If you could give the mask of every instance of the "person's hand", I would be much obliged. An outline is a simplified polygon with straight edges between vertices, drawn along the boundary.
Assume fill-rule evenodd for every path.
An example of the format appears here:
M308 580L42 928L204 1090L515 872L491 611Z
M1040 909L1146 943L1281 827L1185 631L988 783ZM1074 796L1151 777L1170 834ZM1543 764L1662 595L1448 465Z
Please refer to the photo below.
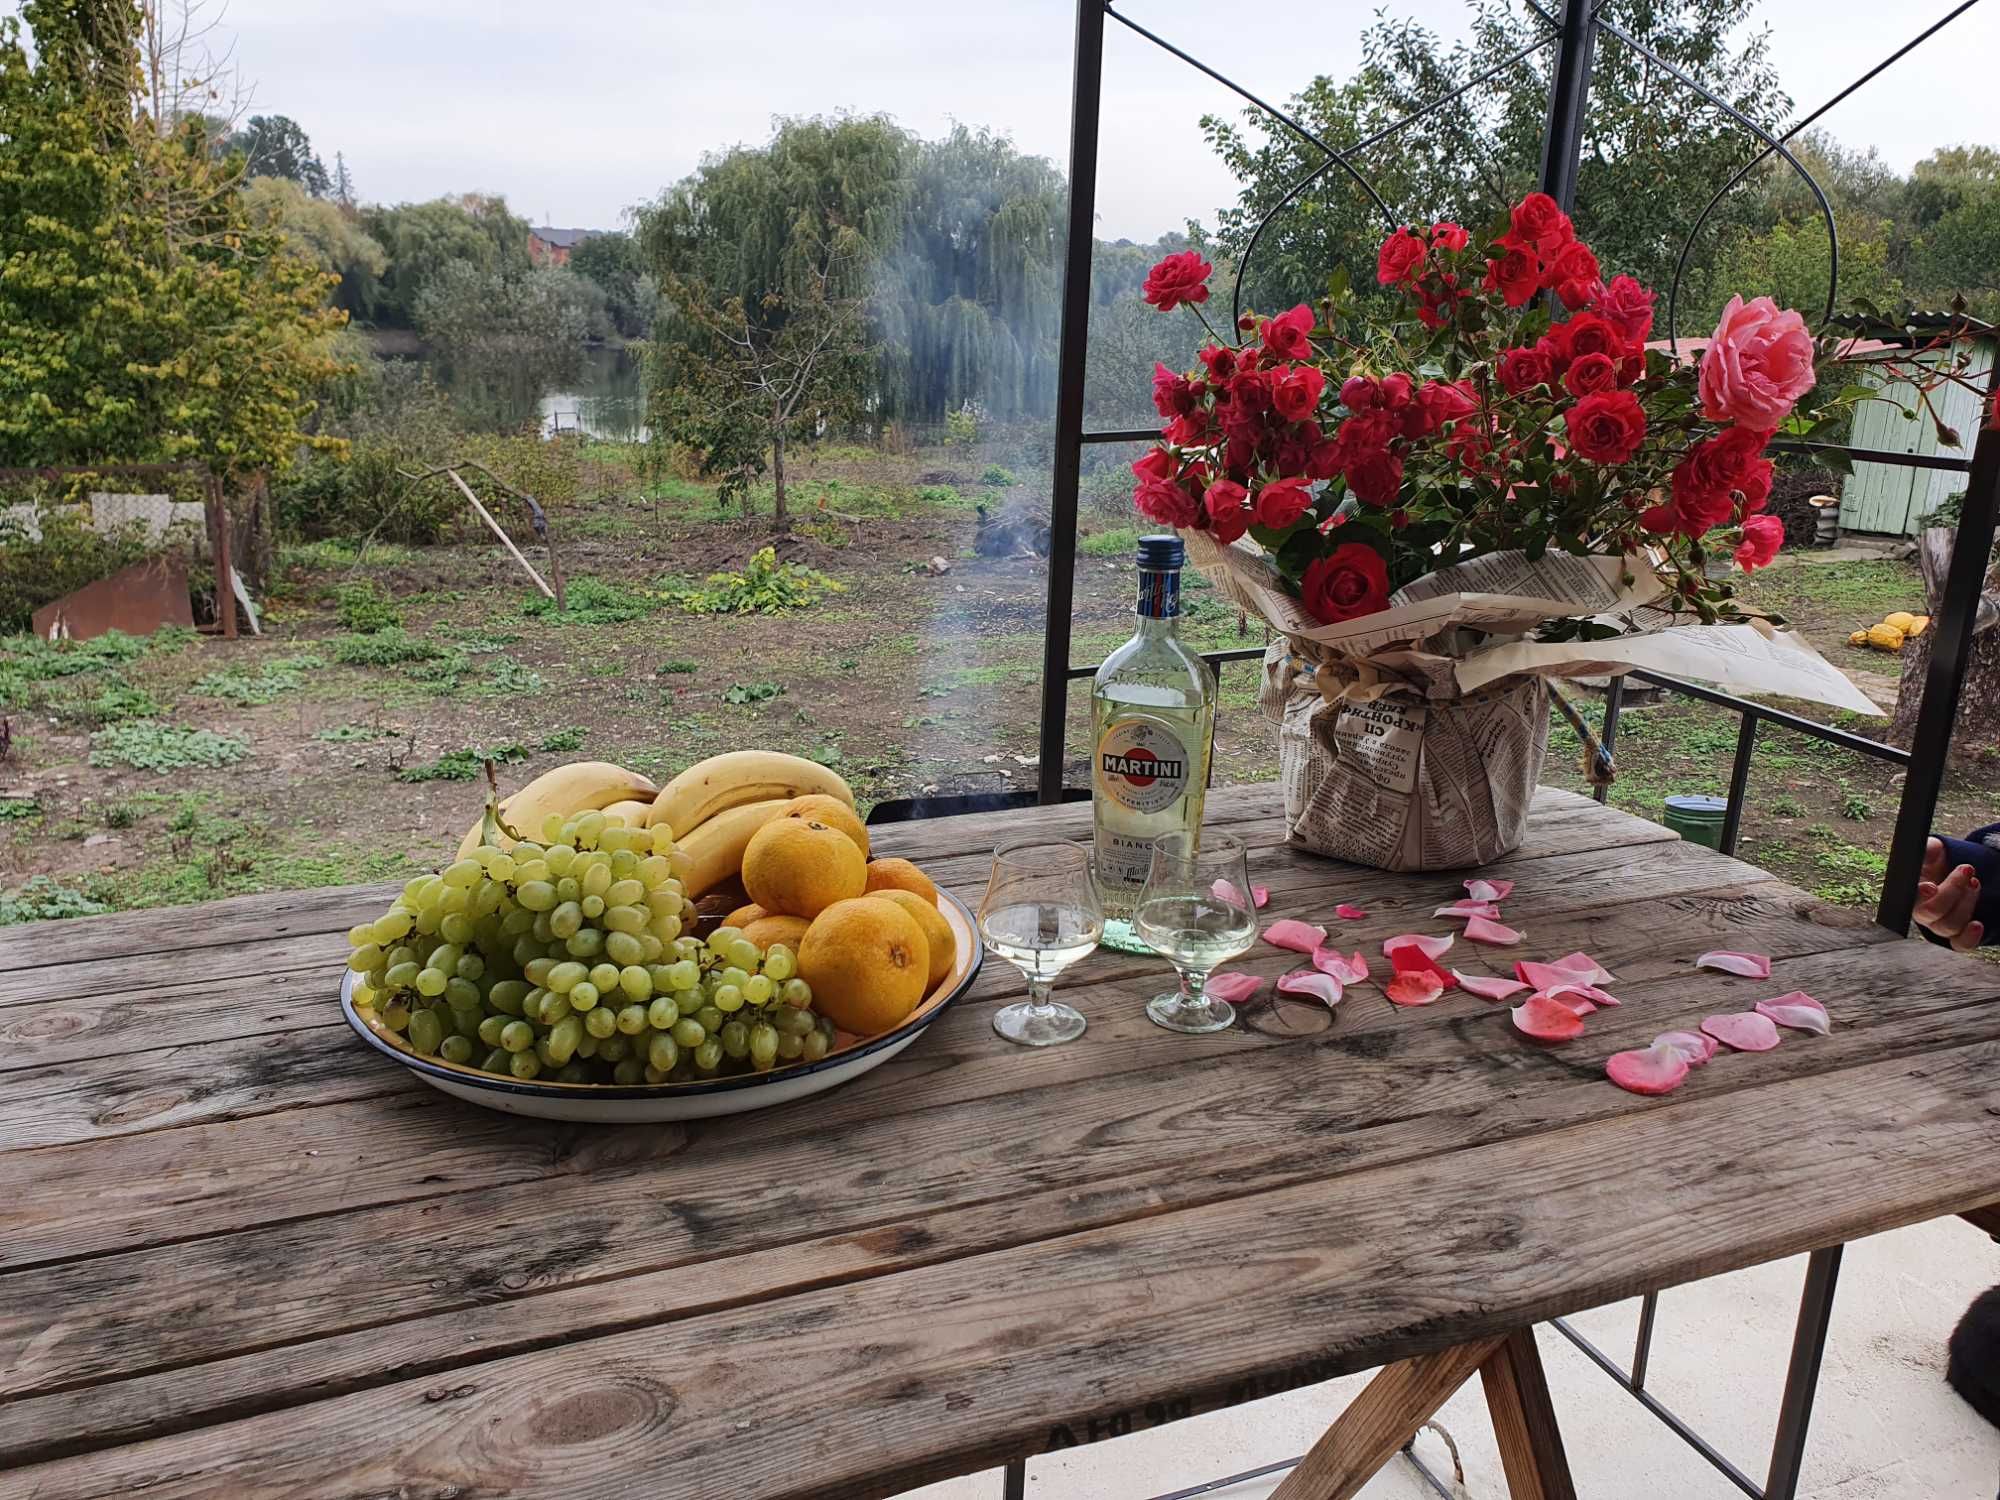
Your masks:
M1940 839L1929 839L1918 885L1914 917L1919 924L1961 952L1978 948L1985 939L1983 924L1971 918L1980 898L1980 883L1971 865L1961 865L1947 871L1946 851Z

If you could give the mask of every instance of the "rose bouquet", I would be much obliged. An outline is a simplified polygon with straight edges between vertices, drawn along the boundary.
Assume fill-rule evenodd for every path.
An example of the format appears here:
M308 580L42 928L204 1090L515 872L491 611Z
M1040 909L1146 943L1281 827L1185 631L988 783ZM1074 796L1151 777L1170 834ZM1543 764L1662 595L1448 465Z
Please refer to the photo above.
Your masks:
M1281 741L1294 836L1319 849L1400 869L1486 860L1517 844L1547 738L1548 677L1654 666L1854 705L1857 695L1811 652L1735 603L1729 576L1769 564L1784 540L1781 522L1764 512L1773 477L1766 447L1778 429L1819 432L1852 391L1830 400L1816 390L1818 368L1835 349L1767 298L1733 299L1697 363L1649 345L1656 294L1625 274L1609 277L1552 198L1533 193L1479 236L1452 222L1397 230L1382 243L1375 277L1400 297L1402 317L1368 317L1339 272L1322 304L1241 319L1233 341L1214 332L1190 372L1157 368L1152 395L1164 424L1160 442L1135 463L1137 510L1186 534L1196 561L1283 634L1267 662L1266 707L1286 725ZM1149 302L1202 315L1212 266L1190 250L1162 260L1145 283Z

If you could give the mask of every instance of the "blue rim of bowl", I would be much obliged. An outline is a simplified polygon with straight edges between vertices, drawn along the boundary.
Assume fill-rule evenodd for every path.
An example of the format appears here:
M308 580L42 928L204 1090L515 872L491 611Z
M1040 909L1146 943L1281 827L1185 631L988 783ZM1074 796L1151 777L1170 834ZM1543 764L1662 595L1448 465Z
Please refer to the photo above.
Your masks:
M505 1079L475 1068L433 1060L385 1041L357 1012L350 995L357 976L350 970L343 970L341 1010L348 1023L370 1046L402 1066L435 1079L503 1094L544 1098L582 1098L618 1100L707 1097L799 1078L848 1064L915 1036L968 992L983 967L985 952L976 921L964 903L947 891L938 894L958 909L972 938L972 959L961 979L943 999L892 1030L814 1062L719 1079L671 1084L581 1084Z

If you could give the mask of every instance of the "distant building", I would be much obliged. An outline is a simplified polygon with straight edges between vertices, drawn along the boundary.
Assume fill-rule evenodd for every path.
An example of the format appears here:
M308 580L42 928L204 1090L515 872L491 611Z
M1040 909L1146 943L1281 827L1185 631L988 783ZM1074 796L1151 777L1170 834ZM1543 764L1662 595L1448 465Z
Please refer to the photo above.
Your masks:
M586 229L531 226L528 239L528 251L531 262L538 266L545 265L561 266L566 264L573 249L583 241L601 232Z

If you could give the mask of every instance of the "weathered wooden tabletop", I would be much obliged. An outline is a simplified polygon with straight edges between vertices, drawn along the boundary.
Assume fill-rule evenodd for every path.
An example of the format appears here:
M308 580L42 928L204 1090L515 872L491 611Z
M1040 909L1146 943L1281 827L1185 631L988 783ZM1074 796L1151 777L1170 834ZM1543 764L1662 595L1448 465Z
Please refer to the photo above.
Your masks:
M345 928L381 905L385 887L321 891L8 930L0 950L0 1496L639 1496L681 1499L874 1495L1444 1347L1632 1294L2000 1199L2000 970L1886 933L1745 865L1569 794L1542 792L1525 847L1493 870L1519 883L1504 912L1528 937L1520 950L1454 948L1453 962L1486 971L1586 948L1618 973L1624 1007L1595 1015L1583 1040L1543 1049L1512 1032L1506 1008L1461 994L1405 1011L1359 986L1330 1019L1290 1010L1300 1030L1193 1038L1159 1031L1140 1013L1164 966L1103 951L1061 988L1091 1019L1081 1042L1036 1053L1002 1043L988 1019L1021 985L998 963L905 1054L843 1089L780 1109L692 1125L584 1128L513 1119L444 1098L370 1052L342 1024L334 1001ZM1362 904L1367 920L1335 924L1348 950L1406 930L1449 931L1430 909L1459 893L1456 876L1386 876L1285 850L1272 788L1217 792L1210 819L1249 839L1269 912L1330 922L1337 900ZM1603 1079L1606 1054L1792 988L1823 999L1836 1027L1760 1055L1722 1055L1666 1100L1637 1099ZM1087 806L883 828L879 847L915 857L975 904L996 835L1032 828L1086 834ZM1694 971L1691 959L1715 945L1772 953L1770 982ZM1296 959L1262 944L1238 966L1273 977Z

